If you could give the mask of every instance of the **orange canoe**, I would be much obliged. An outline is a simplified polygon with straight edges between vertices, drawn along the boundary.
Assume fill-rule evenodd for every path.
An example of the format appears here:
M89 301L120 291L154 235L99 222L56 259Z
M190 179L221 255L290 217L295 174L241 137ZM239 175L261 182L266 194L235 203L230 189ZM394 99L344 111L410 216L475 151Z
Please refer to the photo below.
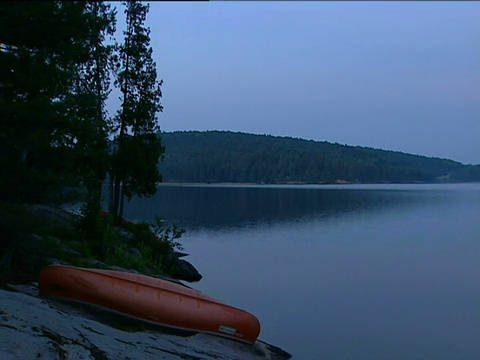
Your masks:
M39 287L41 294L59 297L93 304L137 318L151 322L175 328L210 333L254 344L259 334L260 326L258 319L253 315L245 311L227 305L198 291L176 283L147 276L111 270L92 269L55 265L50 265L43 270L39 277Z

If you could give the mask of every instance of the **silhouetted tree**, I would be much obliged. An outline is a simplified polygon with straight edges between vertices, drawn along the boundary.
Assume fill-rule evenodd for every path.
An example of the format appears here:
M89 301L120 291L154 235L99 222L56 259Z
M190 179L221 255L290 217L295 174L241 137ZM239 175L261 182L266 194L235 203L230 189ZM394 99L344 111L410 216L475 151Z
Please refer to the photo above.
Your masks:
M88 34L85 43L83 56L85 60L79 65L78 76L74 89L71 93L72 108L71 119L77 124L71 128L78 128L76 148L77 153L76 160L76 167L79 172L79 176L87 190L87 195L84 210L83 227L93 236L97 235L99 216L101 205L102 186L106 178L109 163L108 138L110 121L105 106L105 102L110 92L110 78L114 57L114 45L105 45L106 36L113 40L116 22L115 13L108 4L98 1L87 1L85 12L85 24Z
M87 36L85 21L85 4L81 2L57 2L1 2L0 7L0 41L2 45L0 55L0 116L1 120L0 139L0 166L2 170L0 185L2 198L13 200L40 200L48 190L58 189L63 185L77 181L72 159L76 145L76 134L70 118L71 111L69 97L78 76L78 65L86 59L81 57Z
M106 34L113 35L116 14L103 2L57 1L52 2L2 2L0 6L0 40L1 44L0 63L2 76L0 80L0 113L1 117L0 146L0 164L2 171L0 190L3 199L33 201L43 200L48 191L61 189L67 184L78 185L80 181L87 187L91 201L99 204L99 190L107 169L107 122L104 105L109 89L108 62L112 47L102 45Z
M160 142L160 138L155 135L160 129L157 120L156 113L162 111L163 107L160 102L162 81L157 81L156 65L152 58L152 49L150 45L150 30L144 26L149 7L137 1L124 2L127 28L124 32L124 43L119 46L119 61L115 84L120 88L122 95L121 99L122 103L115 120L115 146L116 150L113 156L110 173L113 179L113 198L111 202L110 212L118 218L122 218L124 197L130 198L134 195L145 196L150 196L156 193L156 183L162 180L157 166L164 149Z

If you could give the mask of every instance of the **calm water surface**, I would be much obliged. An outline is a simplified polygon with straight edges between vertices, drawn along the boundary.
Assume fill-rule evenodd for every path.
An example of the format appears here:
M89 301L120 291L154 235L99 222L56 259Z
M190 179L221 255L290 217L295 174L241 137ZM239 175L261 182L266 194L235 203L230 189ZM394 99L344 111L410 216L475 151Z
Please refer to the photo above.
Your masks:
M296 359L480 359L480 184L453 185L280 186L160 186L157 195L150 199L134 199L126 206L126 215L136 219L153 220L155 214L188 230L180 240L189 254L188 258L205 277L193 286L210 295L255 314L262 324L260 339L279 346L292 353Z

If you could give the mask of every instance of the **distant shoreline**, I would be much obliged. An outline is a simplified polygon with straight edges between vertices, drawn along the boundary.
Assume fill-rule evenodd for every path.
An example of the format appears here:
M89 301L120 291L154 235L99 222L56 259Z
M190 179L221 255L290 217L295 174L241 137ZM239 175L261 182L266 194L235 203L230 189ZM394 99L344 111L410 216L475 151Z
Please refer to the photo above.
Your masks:
M397 184L475 182L480 181L480 165L466 165L452 160L428 157L395 151L304 140L299 139L220 131L161 133L162 143L167 149L164 159L158 166L164 181L171 182L218 183L245 183L258 185L269 184L291 185L374 184L393 183Z
M408 185L443 185L447 186L449 185L472 184L480 184L480 182L421 182L399 183L385 183L387 182L379 183L302 183L298 182L292 183L266 183L244 182L163 182L161 183L157 183L157 186L162 187L174 186L185 187L207 186L216 187L214 186L235 187L264 187L285 186L300 187L304 186L306 187L310 186L327 187L344 187L367 186L386 186L393 185L391 186Z

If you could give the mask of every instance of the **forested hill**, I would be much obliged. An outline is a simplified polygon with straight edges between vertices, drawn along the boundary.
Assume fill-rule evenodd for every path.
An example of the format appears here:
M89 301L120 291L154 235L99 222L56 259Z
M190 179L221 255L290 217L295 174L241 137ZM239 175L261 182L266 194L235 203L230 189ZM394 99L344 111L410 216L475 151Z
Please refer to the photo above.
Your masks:
M161 137L166 149L164 161L159 164L165 182L240 182L263 183L384 183L447 182L480 181L480 166L464 165L456 161L413 155L399 152L305 140L301 139L219 131L190 131L184 132L161 133Z

